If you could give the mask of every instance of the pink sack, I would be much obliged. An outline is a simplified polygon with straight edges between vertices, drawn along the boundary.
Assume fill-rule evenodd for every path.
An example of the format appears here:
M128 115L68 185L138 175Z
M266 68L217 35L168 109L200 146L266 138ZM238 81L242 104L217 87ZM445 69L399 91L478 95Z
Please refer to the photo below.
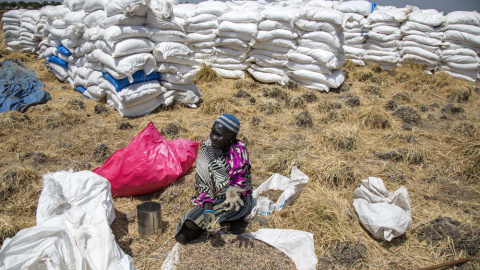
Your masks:
M111 192L113 197L119 197L146 194L154 192L169 185L184 175L195 162L200 141L196 142L184 139L178 139L167 142L158 131L151 121L146 128L138 134L136 138L126 147L118 150L100 167L92 171L110 180L111 186Z

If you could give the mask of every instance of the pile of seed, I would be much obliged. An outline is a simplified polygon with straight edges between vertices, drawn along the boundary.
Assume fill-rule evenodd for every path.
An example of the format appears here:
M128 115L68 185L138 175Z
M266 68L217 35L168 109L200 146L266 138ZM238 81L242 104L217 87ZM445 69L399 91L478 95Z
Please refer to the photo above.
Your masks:
M283 253L275 248L263 242L252 239L247 239L241 236L235 235L215 235L215 236L204 234L198 239L189 244L180 246L178 253L178 263L175 265L177 269L198 269L196 268L210 269L296 269L295 265L292 260Z

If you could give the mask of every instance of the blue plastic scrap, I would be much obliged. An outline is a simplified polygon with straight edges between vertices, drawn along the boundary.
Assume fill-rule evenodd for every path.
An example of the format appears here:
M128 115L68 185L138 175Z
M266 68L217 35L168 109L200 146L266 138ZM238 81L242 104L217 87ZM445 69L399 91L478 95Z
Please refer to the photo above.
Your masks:
M371 11L372 13L377 5L375 2L372 2L371 5Z
M134 83L144 82L146 81L153 80L157 80L161 79L161 75L159 73L153 72L147 75L145 73L143 70L139 70L132 75L134 82L130 83L127 78L121 79L116 79L108 73L103 73L103 77L107 80L114 86L116 91L119 92L124 88Z
M59 52L64 55L67 56L71 56L72 54L67 48L62 45L57 46L56 48L58 51Z
M16 59L8 60L4 62L0 62L0 113L11 110L15 110L23 113L29 106L33 105L46 103L50 99L50 95L47 91L43 91L44 84L36 78L36 75L34 70L22 64L20 60Z

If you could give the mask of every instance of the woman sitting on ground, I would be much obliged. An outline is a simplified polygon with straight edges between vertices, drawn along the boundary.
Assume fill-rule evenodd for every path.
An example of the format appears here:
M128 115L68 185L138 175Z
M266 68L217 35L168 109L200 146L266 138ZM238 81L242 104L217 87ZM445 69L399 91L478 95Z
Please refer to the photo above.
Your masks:
M240 127L240 122L233 114L222 114L214 123L209 138L202 144L202 148L197 161L195 180L195 188L199 195L192 197L191 202L194 206L183 217L175 229L175 239L183 245L199 237L205 231L212 233L218 232L215 225L228 222L239 221L250 213L252 208L252 190L249 158L247 150L243 142L236 138Z

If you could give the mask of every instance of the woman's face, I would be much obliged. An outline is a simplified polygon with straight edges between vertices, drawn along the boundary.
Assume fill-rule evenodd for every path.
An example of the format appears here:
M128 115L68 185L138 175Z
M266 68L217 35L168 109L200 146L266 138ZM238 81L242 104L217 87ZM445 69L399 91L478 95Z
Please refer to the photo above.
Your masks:
M214 123L210 134L210 138L212 145L214 148L222 150L222 152L227 152L230 147L232 141L235 137L233 133L226 129L225 127L218 123Z

